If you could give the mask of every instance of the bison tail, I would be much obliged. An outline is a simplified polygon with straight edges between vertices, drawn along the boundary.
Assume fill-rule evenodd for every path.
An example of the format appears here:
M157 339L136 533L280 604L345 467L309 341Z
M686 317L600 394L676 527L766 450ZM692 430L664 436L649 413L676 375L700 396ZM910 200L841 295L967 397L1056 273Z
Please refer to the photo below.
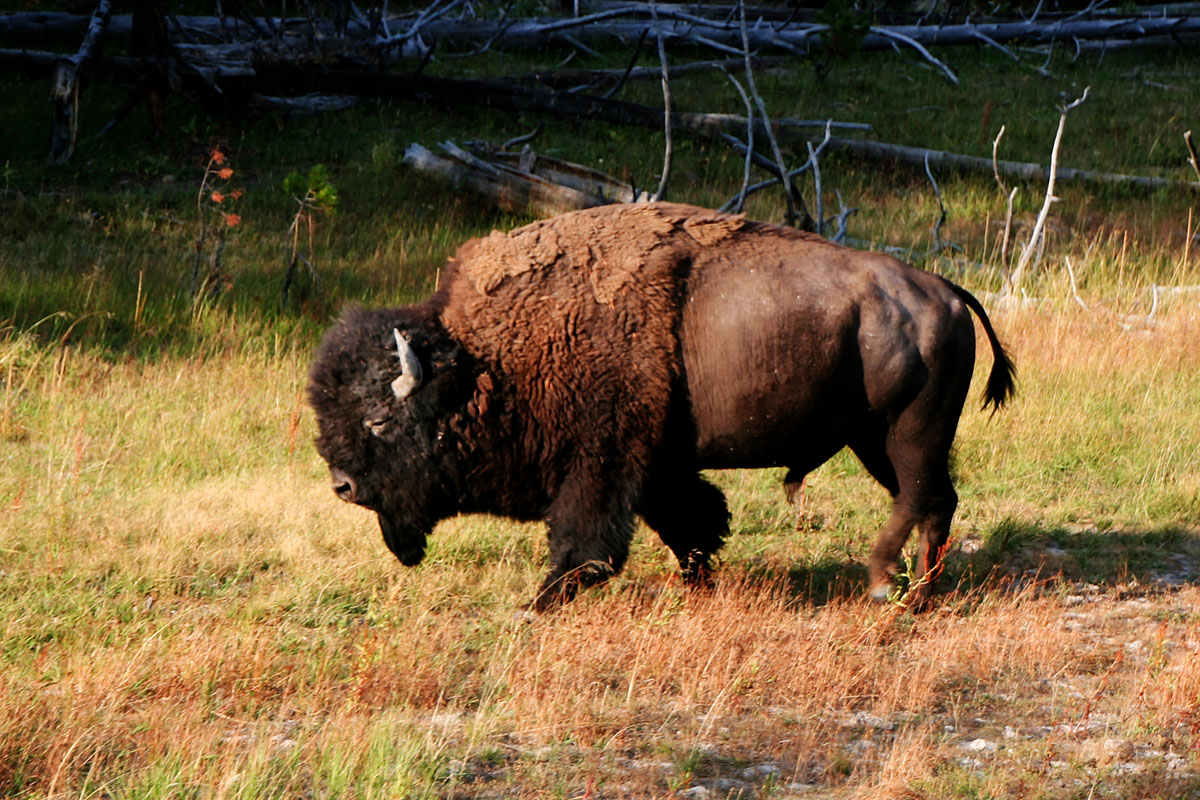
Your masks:
M994 359L993 366L986 385L982 407L985 411L990 405L993 414L1007 403L1015 393L1015 365L998 338L987 314L981 303L971 293L947 280L949 286L978 317L992 348Z

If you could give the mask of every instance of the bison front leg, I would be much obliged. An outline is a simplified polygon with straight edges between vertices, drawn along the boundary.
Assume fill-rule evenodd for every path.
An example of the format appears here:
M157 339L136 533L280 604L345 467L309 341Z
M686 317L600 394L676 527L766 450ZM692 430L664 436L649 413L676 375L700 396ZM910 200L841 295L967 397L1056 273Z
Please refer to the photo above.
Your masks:
M634 516L628 493L610 489L602 482L580 478L569 480L553 502L546 516L550 557L550 569L532 605L537 611L545 611L569 601L583 588L604 582L622 568L627 558L634 527Z

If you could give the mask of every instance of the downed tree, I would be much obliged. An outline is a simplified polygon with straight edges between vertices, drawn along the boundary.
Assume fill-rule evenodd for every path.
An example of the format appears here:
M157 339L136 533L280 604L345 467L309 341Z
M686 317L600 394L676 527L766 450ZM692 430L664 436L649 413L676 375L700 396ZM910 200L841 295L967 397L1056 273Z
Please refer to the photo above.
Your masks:
M480 106L659 129L663 122L663 108L580 93L556 92L475 79L459 79L420 75L405 75L379 71L337 71L313 69L298 70L282 65L268 65L258 70L258 91L302 87L309 92L352 95L363 97L434 101L440 104ZM692 136L712 138L723 132L746 133L747 119L739 115L673 111L670 118L673 130ZM804 137L803 129L826 127L827 121L777 118L770 122L780 140L801 141ZM862 123L831 122L833 128L870 129ZM753 122L758 133L766 130L760 119Z
M661 35L667 44L708 47L734 55L740 52L740 32L727 7L710 8L721 17L706 17L680 6L657 8L657 21L650 19L650 5L612 8L580 17L556 18L454 19L434 14L410 22L398 16L372 24L363 19L349 19L343 31L336 30L333 21L319 18L171 16L171 33L214 39L279 37L291 31L320 39L342 37L384 48L396 48L418 36L442 42L442 46L488 43L505 49L542 48L548 43L570 47L635 41L648 27L652 36ZM857 44L863 50L896 49L899 44L943 46L1050 43L1054 41L1123 40L1200 34L1200 16L1148 14L1095 18L1062 17L1054 19L931 25L872 26ZM791 19L777 20L758 19L747 31L752 48L806 54L823 49L830 30L828 25ZM39 12L0 13L0 39L27 41L77 36L89 27L87 15ZM113 15L107 35L115 39L127 37L132 29L131 15ZM393 27L402 31L388 36L385 31Z
M1015 162L958 154L925 148L860 139L831 137L828 146L862 158L877 160L891 160L922 167L927 163L936 168L950 167L972 171L993 172L993 168L1004 176L1029 181L1046 181L1051 173L1049 167L1036 162ZM1200 190L1200 182L1148 176L1137 176L1077 169L1059 166L1056 171L1057 181L1121 185L1143 189L1175 188L1186 187Z
M732 53L740 51L740 34L736 24L716 22L680 12L659 12L659 21L609 21L597 19L600 15L563 20L439 20L422 27L421 35L444 42L489 41L506 48L544 47L547 42L570 46L577 42L590 46L635 40L646 27L672 45L704 46ZM1200 34L1200 17L1139 16L1116 19L997 22L936 26L930 25L874 26L857 42L860 50L895 50L900 43L928 46L973 45L1000 43L1040 44L1055 41L1114 39L1135 39L1154 36ZM749 44L756 50L779 50L796 54L806 54L823 49L830 27L822 24L762 23L748 29Z
M358 73L308 72L314 91L403 99L428 99L443 103L485 106L657 129L662 125L662 108L578 93L557 93L470 79L437 78L428 76L395 76L384 72ZM898 161L924 169L926 161L934 168L954 168L992 173L993 159L924 148L846 137L830 137L827 146L865 159ZM747 124L745 116L672 111L671 122L676 131L703 138L714 138L726 132L744 136ZM1059 181L1123 185L1144 189L1189 187L1200 190L1200 183L1159 177L1124 175L1061 167L1056 171ZM826 127L826 122L814 120L777 119L771 121L775 136L782 142L797 144L807 141L818 144L822 139L808 136L806 129ZM1004 175L1022 180L1043 181L1048 177L1048 167L1034 162L997 161L994 166ZM868 127L861 124L831 122L830 127ZM759 120L755 122L755 134L766 131Z
M537 41L541 47L560 34L579 44L590 37L645 38L651 33L669 43L699 43L745 58L752 48L806 49L828 32L827 26L777 15L746 26L735 20L729 7L703 9L623 3L579 18L506 20L451 19L447 13L456 3L433 4L406 17L368 20L359 13L338 27L331 20L269 17L169 17L173 32L191 37L190 42L176 42L152 64L146 59L95 57L100 37L130 31L132 20L126 15L112 16L106 29L110 0L102 0L88 27L84 44L74 57L40 51L0 50L0 67L38 73L52 69L67 76L55 82L61 121L56 123L52 159L69 157L76 131L72 103L74 80L85 63L127 82L142 83L149 68L220 112L248 113L277 108L291 115L347 107L357 98L386 98L488 107L657 129L663 126L663 109L577 91L551 91L503 82L433 77L422 74L403 74L372 66L390 63L423 35L461 43L484 40L487 46ZM1078 14L1054 19L939 26L914 25L872 28L862 44L869 49L875 36L890 47L914 46L953 79L953 73L924 50L924 44L984 43L1003 48L999 41L1041 41L1057 37L1162 36L1200 32L1200 16L1133 16L1084 19ZM812 138L802 129L824 127L825 121L781 119L748 123L745 116L672 110L668 117L669 129L681 135L712 138L726 133L744 137L749 123L760 138L798 145ZM993 167L989 159L868 140L834 137L828 145L860 157L897 160L908 164L983 170ZM1156 188L1191 184L1165 178L1110 174L1062 168L1058 179ZM565 72L553 80L540 73L520 77L560 85L578 80L609 82L659 74L656 68L636 68L632 60L625 70ZM58 31L87 17L17 12L0 16L0 38L32 20ZM999 173L1025 180L1044 180L1047 167L1036 163L997 162ZM672 66L673 75L728 66L719 60ZM199 34L226 40L216 44L195 41ZM831 123L834 128L870 128L856 123Z
M501 80L513 83L531 83L554 89L576 89L581 86L592 87L607 83L617 83L623 81L659 80L661 76L661 67L638 67L632 65L627 69L546 69L509 76ZM704 72L718 71L740 68L744 60L739 57L722 60L700 61L673 65L670 70L672 77ZM754 67L772 67L783 63L782 58L754 59Z
M403 157L403 163L423 173L458 186L463 186L490 199L504 210L522 212L530 211L541 216L554 216L568 211L614 203L628 203L647 200L646 192L640 192L633 186L591 168L537 154L526 145L520 153L502 152L484 144L474 144L469 152L451 142L442 142L439 146L446 155L439 155L416 143L410 144Z

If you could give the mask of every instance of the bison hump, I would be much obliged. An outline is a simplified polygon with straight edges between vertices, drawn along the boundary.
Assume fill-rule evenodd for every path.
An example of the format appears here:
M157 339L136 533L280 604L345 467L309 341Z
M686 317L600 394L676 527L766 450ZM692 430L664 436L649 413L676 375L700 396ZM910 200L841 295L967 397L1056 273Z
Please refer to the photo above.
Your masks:
M507 280L528 273L555 269L580 271L597 301L610 306L622 290L641 281L655 282L659 275L654 274L689 256L695 247L709 247L731 237L746 224L744 218L677 204L655 203L604 206L537 222L507 233L497 231L461 246L454 259L458 271L480 294L489 295Z

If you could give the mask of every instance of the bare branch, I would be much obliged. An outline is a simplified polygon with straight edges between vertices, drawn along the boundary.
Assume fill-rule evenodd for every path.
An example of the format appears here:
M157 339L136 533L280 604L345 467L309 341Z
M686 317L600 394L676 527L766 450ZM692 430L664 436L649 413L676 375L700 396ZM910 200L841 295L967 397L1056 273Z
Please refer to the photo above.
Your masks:
M1058 155L1067 115L1072 110L1086 100L1090 87L1085 87L1083 94L1076 100L1065 106L1059 106L1060 118L1052 149L1050 168L1045 200L1027 244L1023 250L1017 266L1009 280L1009 289L1014 292L1019 288L1023 274L1035 247L1040 241L1051 204L1059 199L1053 195L1056 179Z
M518 145L523 145L533 140L541 134L545 128L545 122L539 121L538 125L530 133L519 136L506 141L501 145L501 150L507 150Z
M919 52L925 59L938 68L948 77L951 82L957 85L959 81L956 75L942 62L933 56L920 42L909 36L892 29L872 26L870 30L878 34L898 41L908 45Z
M629 62L624 72L615 85L601 96L606 98L611 98L624 86L636 64L645 40L649 32L649 27L643 29L642 33L639 37ZM661 35L659 39L661 43Z
M1089 311L1087 305L1083 302L1078 293L1076 281L1070 258L1069 256L1064 258L1070 282L1070 285L1073 297L1076 302L1085 312Z
M771 126L770 119L766 111L765 105L757 91L752 68L749 42L746 30L744 0L738 0L739 23L743 48L743 54L748 87L762 117L765 131L781 176L785 176L787 171L782 154ZM795 226L797 221L801 221L801 227L809 227L811 220L803 201L790 182L785 181L784 186L787 209L787 223Z
M815 149L810 141L805 141L809 156L808 164L812 166L814 177L814 187L816 195L816 231L819 235L823 235L824 224L823 195L819 163L819 156L830 140L830 124L827 122L824 139Z
M659 55L662 68L662 83L664 102L664 162L658 188L652 197L652 201L658 201L663 198L670 176L672 161L671 99L669 81L667 59L662 35L659 33L657 42Z
M932 229L932 233L934 244L934 252L939 253L948 246L942 239L940 233L941 228L947 218L947 213L940 193L940 189L933 175L927 158L925 162L925 168L926 174L932 185L939 206L940 212L939 216Z
M814 176L814 181L816 220L816 233L823 236L824 224L824 217L822 188L820 171L818 158L811 142L806 141L806 145L809 155L809 161L812 165Z
M1192 140L1192 131L1189 130L1184 133L1184 138L1189 154L1189 162L1193 169L1196 173L1198 178L1200 178L1200 160L1198 160L1197 152Z
M855 207L846 208L839 191L835 190L839 205L839 212L836 218L836 229L834 234L830 237L831 241L838 243L843 243L847 234L846 225L848 217L857 212L859 208Z
M994 39L981 31L975 31L974 36L981 41L996 49L1013 60L1019 62L1019 57L1010 50L1002 45Z
M753 118L753 109L750 99L741 85L733 75L722 67L722 71L733 84L742 99L746 109L747 129L747 141L745 155L743 182L739 193L734 200L730 210L734 213L741 213L744 207L750 176L750 167L754 153L754 125L750 122Z
M83 42L75 55L61 58L56 65L51 88L51 100L53 104L53 118L50 146L47 161L51 163L63 163L70 159L76 144L78 124L78 77L80 72L93 58L100 45L100 40L111 15L111 0L100 0L92 16Z
M1007 198L1005 226L1001 251L1001 262L1006 270L1009 262L1009 247L1011 239L1011 232L1013 213L1014 200L1019 188L1014 186L1009 193Z
M467 57L480 55L488 51L493 45L508 29L514 23L505 24L509 14L516 0L511 0L505 7L502 13L495 31L481 46L467 53L456 54L452 54L448 57L454 58Z
M754 162L775 176L765 181L751 185L744 190L746 197L776 185L782 182L775 163L756 153L751 153ZM789 181L812 168L813 163L811 159L799 167L788 172L787 179ZM741 153L747 153L748 149L744 143L727 134L723 134L722 138L733 146ZM720 211L729 211L737 198L736 196L720 207ZM816 150L816 155L819 156L824 146L824 142Z
M1006 126L1002 125L993 143L992 159L993 171L995 179L1002 192L1007 194L1007 201L1005 223L1001 246L1001 262L1006 269L1008 265L1008 250L1011 234L1014 201L1018 188L1014 186L1010 191L1003 181L1000 176L997 159L997 155L999 143L1005 132Z

